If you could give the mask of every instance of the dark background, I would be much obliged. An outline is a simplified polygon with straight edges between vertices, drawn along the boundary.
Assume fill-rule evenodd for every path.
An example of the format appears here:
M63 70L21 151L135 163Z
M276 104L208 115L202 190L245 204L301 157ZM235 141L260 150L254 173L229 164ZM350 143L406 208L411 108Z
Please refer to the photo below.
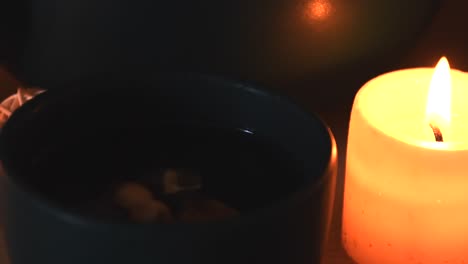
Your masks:
M182 1L139 1L137 6L129 5L130 1L63 0L21 1L2 2L0 21L0 59L3 65L0 71L0 97L4 98L14 92L19 83L53 89L65 88L68 81L105 72L121 74L143 71L186 70L215 73L254 82L285 94L308 110L319 113L331 127L337 139L341 162L335 215L326 263L351 263L341 248L339 237L344 161L348 120L354 94L365 81L383 72L407 67L434 66L442 55L447 56L452 67L468 71L468 16L468 1L444 0L438 5L426 0L398 1L330 0L331 10L325 18L307 9L326 1L267 0L249 1L237 0L224 5L219 1L189 1L181 6ZM5 256L0 253L1 264ZM133 86L128 91L138 91Z
M146 0L16 0L6 2L0 13L0 24L6 37L0 44L0 59L17 78L30 85L36 85L49 89L63 89L69 81L95 75L113 73L117 76L146 72L150 74L157 71L191 71L221 75L236 79L247 80L291 96L298 102L320 108L335 108L330 102L348 103L361 83L381 72L397 67L401 57L406 55L415 45L417 40L425 33L440 5L439 0L203 0L154 1ZM432 64L437 60L436 55L427 60Z

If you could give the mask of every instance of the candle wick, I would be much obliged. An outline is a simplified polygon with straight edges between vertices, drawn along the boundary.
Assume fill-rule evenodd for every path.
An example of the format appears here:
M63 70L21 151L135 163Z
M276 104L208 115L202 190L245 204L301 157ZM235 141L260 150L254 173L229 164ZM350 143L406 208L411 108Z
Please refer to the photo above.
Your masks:
M443 142L443 140L444 142L442 133L439 128L439 127L436 126L432 124L430 124L430 126L433 131L436 142Z

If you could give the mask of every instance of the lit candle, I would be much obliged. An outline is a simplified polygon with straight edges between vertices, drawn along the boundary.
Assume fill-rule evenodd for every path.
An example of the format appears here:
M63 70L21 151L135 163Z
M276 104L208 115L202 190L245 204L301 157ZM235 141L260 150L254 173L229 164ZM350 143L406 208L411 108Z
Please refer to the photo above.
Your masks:
M450 69L446 58L442 58L435 69L429 68L421 68L402 70L385 74L375 78L363 86L356 96L352 111L348 139L342 232L343 244L349 255L357 262L363 264L397 264L468 263L468 73Z

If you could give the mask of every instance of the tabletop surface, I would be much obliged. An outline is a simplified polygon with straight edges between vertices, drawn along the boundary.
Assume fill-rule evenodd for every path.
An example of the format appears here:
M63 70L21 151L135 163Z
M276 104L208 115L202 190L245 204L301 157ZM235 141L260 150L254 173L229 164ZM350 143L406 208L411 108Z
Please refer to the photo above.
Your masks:
M468 1L450 0L445 0L428 31L423 36L412 50L402 58L400 68L409 67L434 66L438 59L443 55L448 57L453 67L461 70L468 71L468 35L464 33L467 25L468 27L468 17L465 13L468 8ZM330 126L335 136L338 145L339 153L339 167L334 214L329 242L326 250L324 264L352 264L353 262L346 254L341 245L340 240L342 198L345 160L346 140L350 110L352 105L352 98L348 98L347 104L337 106L327 110L315 109ZM0 68L0 99L5 98L16 91L17 84L13 78L6 72ZM4 240L0 238L0 263L9 264L6 252ZM3 230L0 224L0 236L3 236Z

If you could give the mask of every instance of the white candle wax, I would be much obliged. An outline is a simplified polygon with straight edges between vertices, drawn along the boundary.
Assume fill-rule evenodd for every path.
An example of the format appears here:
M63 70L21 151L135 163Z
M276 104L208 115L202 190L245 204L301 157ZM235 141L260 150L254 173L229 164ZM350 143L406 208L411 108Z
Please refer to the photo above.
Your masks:
M397 264L468 263L468 74L457 70L450 70L452 82L451 120L449 124L445 124L441 130L445 142L435 142L434 134L427 120L426 113L426 106L431 78L434 73L434 68L418 68L387 73L372 80L363 86L356 96L352 111L348 139L342 233L344 247L354 260L362 264Z

